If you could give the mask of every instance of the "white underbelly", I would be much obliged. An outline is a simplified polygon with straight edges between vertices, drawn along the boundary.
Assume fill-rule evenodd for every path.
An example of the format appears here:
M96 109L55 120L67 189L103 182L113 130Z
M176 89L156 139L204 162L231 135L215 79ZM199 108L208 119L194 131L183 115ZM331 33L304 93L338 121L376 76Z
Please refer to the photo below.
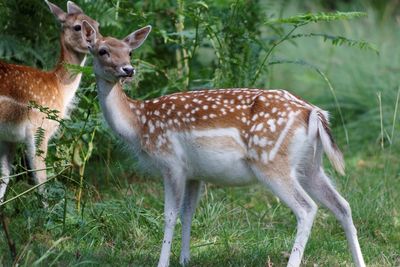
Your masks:
M185 161L191 177L188 179L201 180L217 184L230 185L244 185L256 182L255 176L249 167L246 159L247 150L240 138L239 132L231 127L226 129L222 129L203 131L193 131L190 135L186 135L182 146L184 153Z
M224 151L220 151L201 149L199 149L193 152L197 154L197 157L191 159L193 167L193 174L191 179L197 180L201 180L217 184L228 185L242 185L251 184L256 181L252 172L245 161L244 156L228 150Z
M0 123L0 141L15 142L21 142L25 140L27 131L26 130L26 123L20 123L16 124L12 123Z

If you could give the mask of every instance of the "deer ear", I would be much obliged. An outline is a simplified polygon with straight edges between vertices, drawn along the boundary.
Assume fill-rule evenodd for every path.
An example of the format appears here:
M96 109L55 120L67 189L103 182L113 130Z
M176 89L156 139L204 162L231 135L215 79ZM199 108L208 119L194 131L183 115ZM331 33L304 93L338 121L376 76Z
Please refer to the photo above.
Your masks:
M91 52L97 39L96 32L96 31L92 25L86 21L84 20L82 23L82 37L87 43L89 49Z
M77 5L73 2L72 1L68 1L67 4L67 13L70 14L75 14L84 13L82 9Z
M47 5L48 5L50 10L53 14L59 21L63 23L66 19L67 13L66 13L60 8L56 5L46 0L45 1Z
M137 30L126 37L122 40L125 42L132 48L130 49L135 49L141 46L146 39L152 28L150 25L149 25Z

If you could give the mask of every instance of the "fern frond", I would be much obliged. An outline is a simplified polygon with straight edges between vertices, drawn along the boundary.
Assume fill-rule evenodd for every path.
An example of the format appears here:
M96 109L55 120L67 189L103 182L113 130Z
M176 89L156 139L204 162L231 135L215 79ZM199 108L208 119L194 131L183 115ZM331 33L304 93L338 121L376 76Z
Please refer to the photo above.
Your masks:
M122 26L120 22L116 19L115 20L115 15L117 11L117 7L111 2L113 1L91 1L90 4L86 5L85 8L85 13L90 14L97 14L96 18L102 27L114 27L121 28Z
M313 22L319 22L324 21L326 22L338 20L345 20L362 17L366 16L367 14L363 12L332 12L328 13L322 12L317 13L309 13L293 16L286 18L280 18L266 21L265 24L269 25L278 24L304 25Z
M379 51L375 45L363 40L355 40L347 38L343 36L332 35L321 33L300 33L302 34L298 34L290 36L289 39L293 39L305 37L322 37L326 42L327 40L331 41L332 45L340 46L345 45L352 47L357 47L361 49L371 50L379 54Z
M30 61L26 59L34 59L44 65L44 60L42 56L37 52L33 49L22 42L14 36L9 35L5 34L0 34L0 58L8 60L12 59L24 62Z
M45 134L45 130L41 127L39 127L36 131L34 137L36 152L36 156L39 156L43 154L44 152L44 151L40 149L44 139Z

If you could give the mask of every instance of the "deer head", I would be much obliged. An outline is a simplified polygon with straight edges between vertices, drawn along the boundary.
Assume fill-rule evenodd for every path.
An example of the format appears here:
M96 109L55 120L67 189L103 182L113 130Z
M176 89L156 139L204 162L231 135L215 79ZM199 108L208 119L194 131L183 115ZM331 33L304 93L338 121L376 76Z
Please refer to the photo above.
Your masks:
M82 25L83 21L89 22L92 28L96 33L97 36L100 36L98 28L99 28L99 23L86 15L84 13L80 7L71 1L67 1L67 12L65 12L55 4L46 1L47 5L49 6L50 10L56 18L62 25L62 39L66 47L71 50L81 54L85 54L89 52L88 49L88 45L86 39L82 38Z
M90 52L94 57L94 73L100 78L112 83L129 80L135 73L135 68L131 65L130 60L132 52L143 44L151 30L151 26L147 26L133 32L122 40L110 37L103 37L97 34L96 29L87 21L83 21L82 26L82 37L86 40Z

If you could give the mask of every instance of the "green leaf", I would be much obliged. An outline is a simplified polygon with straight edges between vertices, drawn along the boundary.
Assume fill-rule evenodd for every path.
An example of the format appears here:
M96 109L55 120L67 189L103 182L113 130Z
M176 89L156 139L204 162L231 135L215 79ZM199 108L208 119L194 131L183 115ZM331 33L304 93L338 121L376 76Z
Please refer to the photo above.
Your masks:
M189 4L191 8L192 7L197 7L202 8L208 10L209 8L209 6L203 1L199 1Z

